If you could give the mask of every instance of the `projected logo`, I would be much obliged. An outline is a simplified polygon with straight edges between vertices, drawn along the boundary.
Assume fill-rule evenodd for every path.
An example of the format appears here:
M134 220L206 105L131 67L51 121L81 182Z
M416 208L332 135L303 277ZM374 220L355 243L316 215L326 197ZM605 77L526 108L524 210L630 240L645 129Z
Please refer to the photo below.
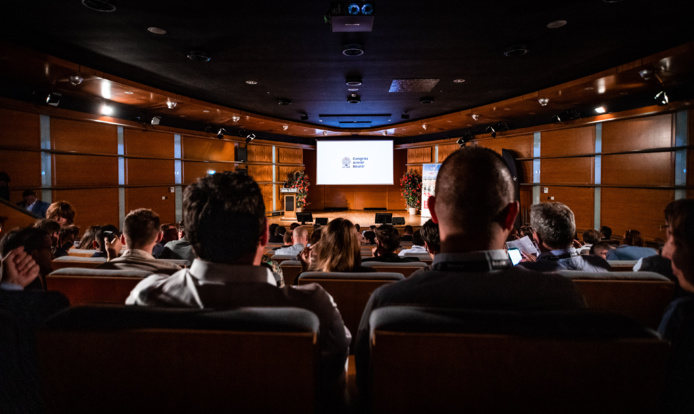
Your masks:
M342 168L350 168L351 161L349 157L346 157L342 158Z

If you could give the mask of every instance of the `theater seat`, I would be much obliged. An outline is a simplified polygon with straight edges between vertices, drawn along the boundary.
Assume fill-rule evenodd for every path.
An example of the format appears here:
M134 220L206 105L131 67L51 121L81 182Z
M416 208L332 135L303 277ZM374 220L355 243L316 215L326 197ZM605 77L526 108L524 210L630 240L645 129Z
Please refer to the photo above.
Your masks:
M378 272L391 272L402 273L406 277L408 277L417 270L424 269L428 267L427 263L421 261L407 262L388 262L368 261L361 264L364 267L372 268Z
M621 315L587 310L554 312L494 312L463 310L441 310L410 307L387 307L375 310L371 316L371 392L373 413L591 413L651 413L657 411L657 399L662 388L669 344L634 321Z
M639 322L653 329L657 328L666 307L673 298L674 283L667 278L657 273L651 272L598 272L560 271L559 274L572 280L583 295L589 308L606 310L616 312L633 318Z
M303 272L298 279L298 284L303 285L311 283L318 283L332 296L342 316L345 325L352 334L352 345L349 352L353 352L353 346L360 320L366 304L374 290L383 285L405 279L402 273L372 272Z
M120 306L116 307L73 307L51 318L37 335L47 413L128 413L159 412L222 413L312 413L315 406L319 351L317 343L318 318L309 311L293 308L245 308L223 311L192 309L170 309Z
M280 267L282 271L284 279L286 285L292 285L298 283L297 279L300 274L302 270L301 263L297 260L285 260L280 263Z
M67 255L69 256L62 256L57 258L52 261L52 265L54 270L70 267L91 268L95 268L107 261L107 259L103 257L87 257L73 256Z
M99 250L91 249L84 249L72 248L68 250L68 256L87 257L91 257Z
M152 273L144 270L121 270L77 268L64 268L52 272L46 278L47 290L58 291L67 296L72 305L93 304L124 304L131 290L144 278Z
M297 259L296 255L281 255L275 254L271 256L271 259L281 264L282 262L286 260L290 260L294 261Z

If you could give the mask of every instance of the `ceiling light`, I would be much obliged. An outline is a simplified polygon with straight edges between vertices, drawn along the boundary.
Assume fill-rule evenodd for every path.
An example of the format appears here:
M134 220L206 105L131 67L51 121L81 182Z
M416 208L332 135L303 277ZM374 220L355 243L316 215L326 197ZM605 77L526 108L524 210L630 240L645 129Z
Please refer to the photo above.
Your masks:
M427 130L428 126L427 124L422 124L422 128L425 130Z
M480 117L480 115L478 114L471 114L472 119L476 121L478 121Z
M649 80L652 78L653 74L653 70L649 68L645 68L647 69L643 69L638 72L640 76L643 80Z
M288 130L289 126L287 125L283 125L282 128L284 131Z
M108 116L113 114L113 107L107 104L103 104L101 107L100 111L102 115L104 115Z
M206 109L205 109L201 112L205 113L209 113L210 111Z
M54 92L47 94L46 100L46 104L57 107L59 104L62 94Z
M583 89L587 91L588 91L596 89L592 86L588 86Z
M361 99L359 95L355 93L351 93L347 98L347 102L353 104L357 104L361 102Z
M657 104L661 106L668 105L669 103L669 98L665 91L663 90L658 93L654 98L657 102Z
M300 120L305 121L309 119L309 118L308 114L304 112L300 112Z
M208 62L212 59L210 55L203 51L191 51L187 53L187 58L195 62Z
M356 88L348 88L348 91L352 92L356 92L360 89Z
M169 100L167 100L166 104L168 109L173 109L177 106L177 102Z
M346 44L348 45L344 45L342 50L342 54L346 56L360 56L364 54L364 49L362 45L358 44Z
M73 74L69 76L69 80L70 82L73 86L77 86L81 84L83 81L84 80L83 77L78 74Z
M232 116L232 121L235 123L239 121L240 120L240 116Z
M253 140L257 137L256 136L254 133L251 133L246 136L247 139L252 141Z
M568 21L564 20L556 20L549 23L548 23L546 27L549 29L555 29L560 28L566 25Z
M461 148L465 146L466 144L465 140L462 137L460 138L455 142L460 145Z
M524 55L528 53L529 51L528 46L523 44L516 44L508 47L503 52L506 57L519 57Z
M600 114L604 114L606 112L606 108L603 106L599 106L594 109L596 113Z
M86 7L94 11L103 12L114 12L117 8L109 2L104 0L82 0L82 4Z
M328 131L323 131L323 135L326 136L328 135Z
M125 91L123 93L128 95L132 95L135 93L131 91Z
M456 79L454 79L453 82L458 84L463 83L467 80L460 78Z
M161 117L159 116L154 116L153 118L152 116L151 122L150 120L151 125L159 125L161 120Z
M424 98L420 98L420 103L423 104L430 104L434 102L434 98L432 97L422 97Z
M487 134L488 133L491 132L491 136L492 138L496 138L496 131L494 127L492 126L488 126L486 129Z
M538 101L541 106L543 106L543 107L548 105L549 99L547 98L539 98Z
M290 99L282 98L278 100L278 104L282 106L286 106L291 104L293 102Z
M385 129L383 132L382 130L382 135L385 136L387 136L387 132Z
M219 139L223 139L223 138L226 133L226 132L225 128L221 127L218 131L216 137Z
M357 77L348 77L346 80L346 85L349 86L360 86L362 85L362 81L361 78Z
M246 80L245 83L249 85L257 85L258 83L257 81L251 80Z
M152 26L147 29L150 33L158 35L164 35L168 32L164 29L159 27Z

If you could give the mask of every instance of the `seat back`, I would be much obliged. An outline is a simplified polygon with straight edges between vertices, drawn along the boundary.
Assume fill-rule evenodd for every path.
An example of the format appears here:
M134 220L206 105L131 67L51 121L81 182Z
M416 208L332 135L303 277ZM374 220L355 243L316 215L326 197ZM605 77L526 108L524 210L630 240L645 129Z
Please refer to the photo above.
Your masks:
M52 261L53 270L61 269L68 267L91 268L95 268L107 261L107 259L103 257L87 257L73 256L67 255L69 256L63 256L56 258Z
M657 328L665 309L673 297L674 289L674 283L662 275L652 272L599 272L559 271L561 275L572 279L579 291L583 294L589 308L613 311L633 318L639 322L653 329Z
M91 249L84 249L72 248L68 250L68 256L87 257L91 257L99 250Z
M428 267L427 263L421 261L405 262L388 262L368 261L362 263L362 266L372 268L378 272L398 273L402 273L405 277L409 277L413 273L418 270L423 269Z
M662 385L669 345L634 321L621 315L586 310L567 312L492 312L461 310L436 310L407 307L387 307L375 310L371 316L371 392L373 413L465 412L470 413L511 412L568 413L611 412L655 413Z
M301 273L302 269L301 263L296 260L286 260L282 262L281 261L280 265L286 285L292 285L296 283L298 277Z
M126 299L134 287L144 278L152 273L144 270L120 270L76 268L63 268L50 273L46 278L47 290L59 291L69 298L71 305L94 304L124 304Z
M289 260L296 261L296 255L283 255L275 254L271 256L271 259L279 263L280 264L284 261Z
M339 310L345 325L352 334L352 345L354 341L364 308L374 290L383 285L405 279L402 273L370 272L343 272L305 272L300 274L297 284L302 285L313 283L318 283L332 296ZM354 346L349 346L352 351Z
M617 272L622 272L626 271L628 272L633 270L633 268L637 262L637 260L609 260L607 261L610 266L610 271Z
M317 342L318 318L309 311L293 308L243 308L225 311L190 309L169 309L121 306L117 307L81 307L71 308L55 316L37 334L41 373L47 412L60 413L196 412L207 413L225 412L256 413L260 412L309 413L314 412L319 352Z

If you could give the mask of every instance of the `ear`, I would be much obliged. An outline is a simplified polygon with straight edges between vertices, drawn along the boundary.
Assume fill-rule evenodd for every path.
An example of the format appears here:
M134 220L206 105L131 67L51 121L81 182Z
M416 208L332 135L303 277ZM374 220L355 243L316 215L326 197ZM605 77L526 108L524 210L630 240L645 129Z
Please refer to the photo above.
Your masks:
M517 216L519 211L519 205L518 201L514 201L508 204L504 210L501 223L504 230L512 230Z
M164 234L161 230L158 234L155 242L158 243L162 241L163 240L163 236Z
M122 245L125 246L126 244L126 242L124 234L121 234L120 239Z
M264 247L268 244L269 240L269 227L268 225L267 218L264 218L264 230L262 233L259 241L261 246Z
M428 199L428 208L429 208L432 219L433 222L437 224L439 223L438 217L436 211L436 197L432 195Z
M97 242L97 241L94 240L92 243L92 248L96 250L100 249L99 248L99 246Z

